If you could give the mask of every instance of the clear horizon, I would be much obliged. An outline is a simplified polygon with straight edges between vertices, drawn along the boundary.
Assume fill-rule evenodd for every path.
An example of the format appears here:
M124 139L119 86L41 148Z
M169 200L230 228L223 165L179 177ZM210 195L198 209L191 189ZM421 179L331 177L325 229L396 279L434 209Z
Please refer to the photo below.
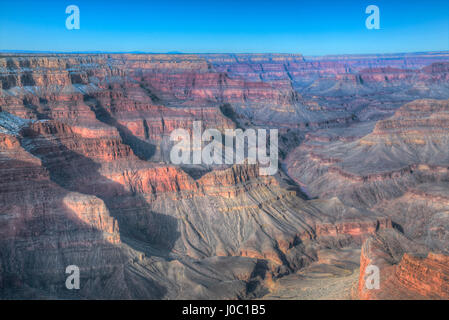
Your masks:
M284 55L295 54L301 55L304 57L314 57L337 56L359 56L382 55L390 55L425 54L438 53L449 54L449 50L439 50L421 51L399 52L383 52L361 53L330 54L305 55L300 52L180 52L176 51L158 52L130 51L101 51L97 50L87 51L50 51L22 50L12 50L8 49L4 50L0 49L0 53L36 54L145 54L152 55L150 54L185 55L231 54L286 54Z
M449 1L437 0L428 3L413 0L405 2L396 0L364 1L322 1L315 3L300 1L279 0L275 2L262 0L258 1L176 1L161 2L129 0L127 2L74 0L66 1L26 1L2 4L0 15L0 51L21 51L75 53L79 52L132 53L168 53L179 52L184 54L227 53L296 53L307 56L411 53L449 51ZM365 13L366 6L376 4L380 10L380 30L370 30L366 28L365 21L369 14ZM77 5L80 10L80 30L68 30L65 25L68 15L65 10L68 5Z

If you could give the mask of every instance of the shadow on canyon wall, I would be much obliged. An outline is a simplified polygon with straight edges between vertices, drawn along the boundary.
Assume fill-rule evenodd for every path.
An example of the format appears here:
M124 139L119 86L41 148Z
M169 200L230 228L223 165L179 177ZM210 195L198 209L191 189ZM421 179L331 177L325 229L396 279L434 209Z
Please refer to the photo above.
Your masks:
M0 212L2 216L11 216L15 217L5 221L0 239L0 299L108 299L147 298L160 299L165 296L167 289L152 279L139 277L134 274L131 265L127 263L129 259L119 245L112 243L106 239L103 231L95 228L80 219L78 214L69 208L64 202L65 197L70 195L68 191L46 177L45 170L39 164L3 157L3 162L25 173L23 186L14 190L4 190L0 194ZM68 265L77 265L80 269L80 290L68 290L64 285L68 276L65 272ZM133 287L138 281L140 290L135 291ZM0 178L5 179L11 178L0 173Z
M84 101L91 109L94 112L97 119L102 122L117 129L124 143L130 146L134 153L139 159L144 160L149 160L155 153L156 149L155 145L142 140L133 135L133 133L125 126L121 124L113 117L110 114L97 98L96 100L93 96L85 95L83 97ZM147 124L144 122L144 126Z
M49 171L51 180L67 190L95 196L103 200L110 213L118 222L121 234L126 237L143 241L168 254L172 249L179 236L177 219L167 215L161 214L148 210L149 205L143 196L126 189L119 183L106 178L98 172L101 165L91 159L69 149L61 143L53 142L39 135L39 143L43 145L33 149L31 153L41 159L43 166ZM39 134L31 129L24 129L23 134L25 139L32 139ZM47 152L51 156L45 156Z

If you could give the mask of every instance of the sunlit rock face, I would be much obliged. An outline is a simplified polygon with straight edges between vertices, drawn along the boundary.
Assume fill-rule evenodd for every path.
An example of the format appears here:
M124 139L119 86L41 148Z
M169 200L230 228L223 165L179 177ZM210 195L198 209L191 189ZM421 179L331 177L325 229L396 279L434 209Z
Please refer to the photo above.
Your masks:
M360 275L358 288L354 293L356 298L365 299L421 299L438 299L447 300L449 297L448 279L449 275L448 263L449 256L442 254L427 251L425 247L419 246L414 243L393 230L379 232L376 236L368 238L362 247L360 262ZM366 285L370 274L366 269L372 265L376 265L380 271L379 276L380 282L378 288L372 288Z
M381 234L368 240L362 248L359 288L358 297L365 299L447 299L448 295L446 262L449 252L448 240L449 230L448 217L449 141L448 119L449 111L449 100L422 99L405 104L395 112L393 116L377 122L363 136L352 133L342 137L336 137L336 133L318 132L307 136L305 143L289 154L286 162L289 175L306 187L309 194L324 199L337 196L347 205L366 208L372 211L390 218L395 226L403 235L392 236ZM370 290L365 287L365 272L367 267L372 264L380 267L382 281L379 290ZM368 128L358 125L362 132ZM391 256L392 246L397 252ZM420 246L420 250L416 251L415 246Z
M302 286L308 275L321 270L324 281L334 288L329 270L340 276L348 272L361 277L348 277L338 287L343 296L367 299L447 298L448 206L449 163L448 146L449 55L445 52L413 55L310 57L294 54L139 55L135 54L65 55L0 55L0 298L229 299L271 297L295 285ZM191 132L194 121L201 121L203 128L230 129L279 129L280 169L274 176L259 175L259 164L178 166L170 163L170 132L180 128ZM364 291L363 272L369 261L376 261L391 281L381 283L379 294ZM68 290L65 286L67 265L78 265L81 273L81 290ZM309 280L310 298L317 298L318 283ZM379 243L392 243L397 250L385 253ZM338 296L330 289L328 297Z

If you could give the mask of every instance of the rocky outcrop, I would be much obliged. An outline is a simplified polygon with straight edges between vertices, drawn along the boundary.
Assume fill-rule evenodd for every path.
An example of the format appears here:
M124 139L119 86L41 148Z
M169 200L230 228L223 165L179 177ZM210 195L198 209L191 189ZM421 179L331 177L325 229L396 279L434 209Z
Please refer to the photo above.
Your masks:
M433 181L437 179L446 179L447 175L446 167L449 162L446 119L449 105L447 100L419 100L407 104L400 108L393 117L377 122L371 133L357 139L318 140L314 137L292 153L287 160L288 171L292 177L297 178L299 182L308 186L308 191L315 195L326 196L333 196L337 195L347 203L372 206L384 199L389 199L402 195L407 188L423 181ZM346 186L343 188L335 188L340 182Z
M121 243L117 221L113 218L102 200L93 196L71 192L62 188L51 180L51 177L38 158L34 157L23 148L18 138L3 135L0 159L1 172L0 201L1 207L0 218L2 222L0 228L1 288L7 292L32 297L45 297L45 291L51 296L49 292L56 291L63 292L66 265L73 264L81 266L82 272L107 276L111 276L122 263L121 254L116 246ZM82 278L87 282L94 281L93 277ZM34 286L37 291L27 289Z
M368 239L362 248L360 267L360 276L357 294L358 298L365 299L443 299L445 300L449 298L449 288L448 284L449 276L449 270L447 265L449 256L432 252L426 253L424 249L417 247L409 240L400 237L400 235L385 231L372 238ZM373 265L379 267L379 275L380 281L379 288L374 288L366 284L371 273L367 268Z

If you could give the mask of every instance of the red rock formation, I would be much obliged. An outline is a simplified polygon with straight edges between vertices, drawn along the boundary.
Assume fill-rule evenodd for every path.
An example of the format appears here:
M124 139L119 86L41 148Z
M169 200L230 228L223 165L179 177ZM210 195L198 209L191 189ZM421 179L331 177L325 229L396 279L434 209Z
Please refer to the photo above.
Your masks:
M360 265L360 275L357 296L361 299L449 299L449 267L448 269L449 256L443 254L429 253L423 257L414 256L416 253L406 253L412 248L402 248L401 244L408 244L409 240L401 239L401 243L396 240L392 234L383 233L376 238L371 238L363 245L362 249ZM366 285L367 269L369 265L374 265L378 267L380 271L380 285L378 289L374 288L370 290Z

